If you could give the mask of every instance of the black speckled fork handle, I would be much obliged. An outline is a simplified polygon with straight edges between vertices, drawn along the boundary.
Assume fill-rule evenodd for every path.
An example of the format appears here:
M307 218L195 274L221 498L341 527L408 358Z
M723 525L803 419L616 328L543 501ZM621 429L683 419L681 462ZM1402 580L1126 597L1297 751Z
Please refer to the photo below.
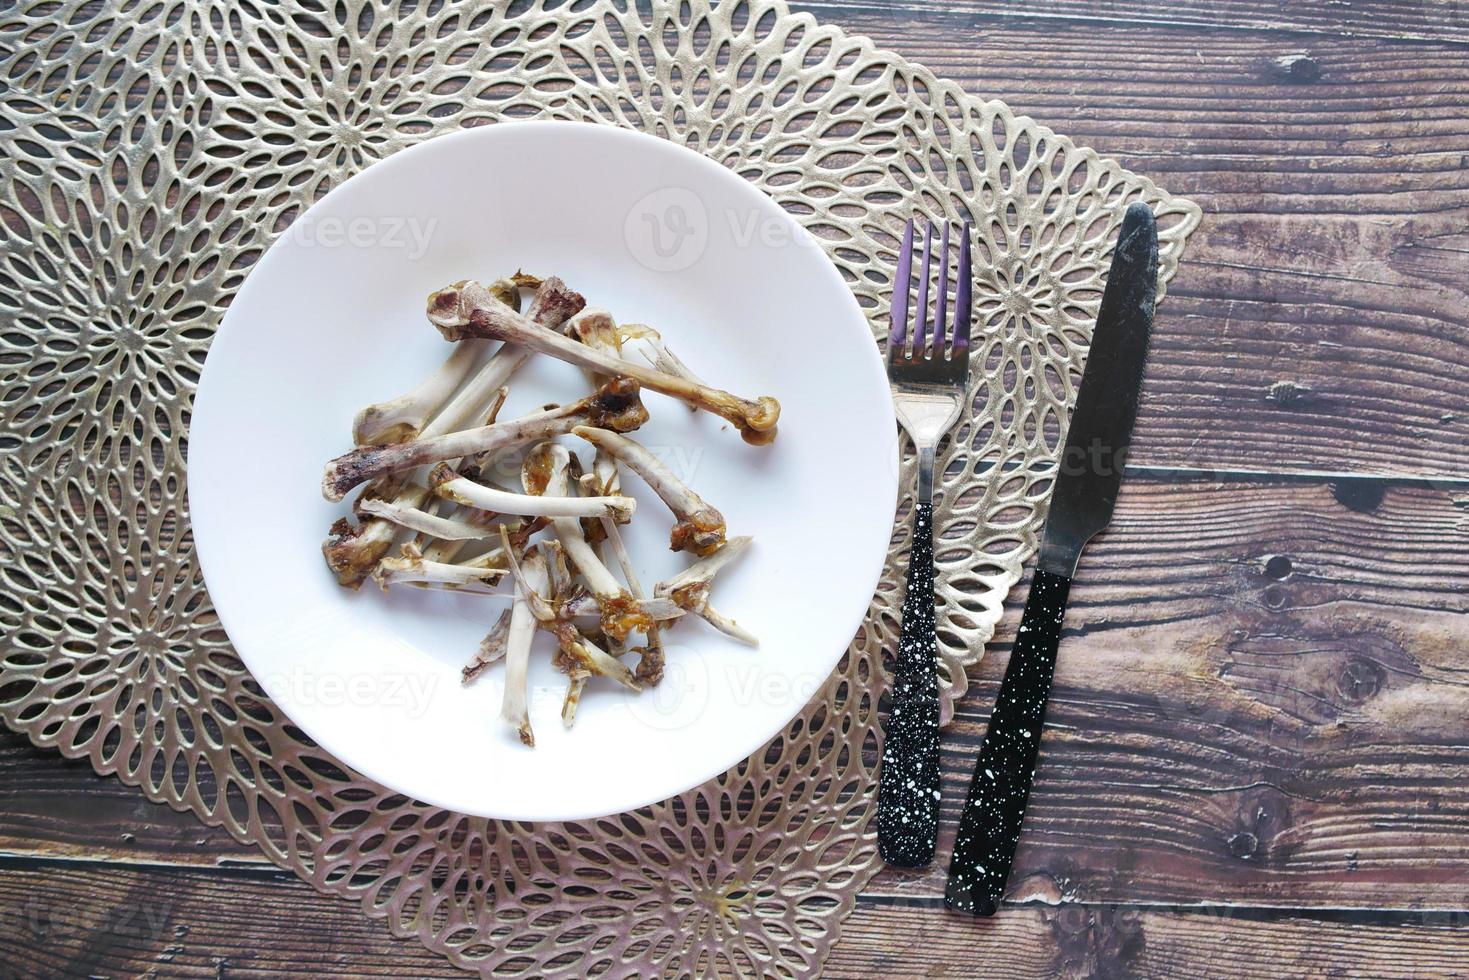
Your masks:
M1016 851L1034 772L1071 579L1037 568L1009 662L965 802L947 880L945 904L953 910L988 916L997 910Z
M894 658L891 703L885 730L877 821L880 852L885 862L902 867L921 867L931 862L936 846L939 795L939 716L931 502L916 503L898 649Z

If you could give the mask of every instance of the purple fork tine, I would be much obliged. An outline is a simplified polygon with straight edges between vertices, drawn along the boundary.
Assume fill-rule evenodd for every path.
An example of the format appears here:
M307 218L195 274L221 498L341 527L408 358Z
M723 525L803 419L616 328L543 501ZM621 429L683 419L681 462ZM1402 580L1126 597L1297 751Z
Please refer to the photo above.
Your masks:
M966 221L960 248L958 280L956 295L953 337L953 346L955 353L967 350L970 341L972 294L972 271L970 247L971 229L970 222Z
M908 329L909 295L911 276L914 222L910 217L907 222L903 242L899 253L891 306L891 321L888 347L890 357L901 356L901 351L906 345Z
M914 325L913 357L922 357L927 341L929 302L929 281L931 270L931 249L933 234L932 221L926 222L922 256L922 269L919 286L916 321Z
M943 227L939 256L941 273L936 298L936 311L933 321L933 357L942 358L945 353L947 318L947 301L950 284L949 248L950 234L950 223L945 219ZM947 335L952 335L953 331L949 329Z
M967 355L971 332L972 294L971 223L965 221L956 270L949 263L951 231L949 222L945 221L939 243L938 256L940 267L931 317L929 303L935 235L932 221L925 224L921 266L916 307L910 309L908 288L912 282L915 220L911 217L906 223L894 281L888 349L889 360L924 360L928 356L926 346L931 337L933 344L932 358L943 360L950 353ZM948 290L955 289L953 322L949 320ZM912 353L907 349L911 333Z

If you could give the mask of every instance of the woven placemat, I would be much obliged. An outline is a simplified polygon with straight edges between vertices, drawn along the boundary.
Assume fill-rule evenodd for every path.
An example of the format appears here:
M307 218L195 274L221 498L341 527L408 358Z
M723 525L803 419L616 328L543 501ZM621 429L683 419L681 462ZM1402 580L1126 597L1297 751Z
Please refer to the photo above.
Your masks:
M1171 278L1200 210L1020 116L936 79L926 70L771 1L375 3L362 0L275 5L198 0L123 5L46 1L0 12L0 252L0 550L0 715L6 725L228 832L321 889L360 902L365 912L484 975L808 974L818 969L877 861L869 825L878 752L882 654L894 639L910 498L905 499L869 621L821 692L764 751L703 787L660 805L602 820L531 826L470 818L419 804L346 771L289 724L245 671L213 613L193 552L183 488L191 398L215 325L263 249L327 189L400 148L445 132L511 118L568 118L638 129L685 144L726 165L774 197L819 237L882 335L900 222L912 211L973 220L978 234L973 412L946 443L936 526L945 719L950 716L1034 541L1122 205L1140 197L1159 213L1163 280Z

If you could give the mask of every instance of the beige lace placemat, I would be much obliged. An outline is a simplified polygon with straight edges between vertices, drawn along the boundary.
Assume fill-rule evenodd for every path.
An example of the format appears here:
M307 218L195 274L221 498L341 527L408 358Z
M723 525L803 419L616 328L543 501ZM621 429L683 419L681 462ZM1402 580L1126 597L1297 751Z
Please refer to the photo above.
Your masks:
M767 0L375 3L370 0L314 0L294 5L197 0L126 4L25 1L0 13L0 307L0 632L0 714L5 724L260 847L272 860L484 975L807 974L818 968L877 862L871 833L883 650L892 646L907 522L897 521L891 561L867 624L824 689L763 752L703 787L661 805L602 820L530 827L471 818L420 805L342 769L285 720L243 669L211 608L192 550L183 489L191 397L215 324L264 248L325 190L399 148L448 131L524 116L581 119L642 130L697 148L764 189L821 238L881 335L899 227L909 211L973 220L978 234L973 415L948 440L936 526L946 719L1034 543L1061 427L1082 365L1115 226L1127 201L1141 197L1159 212L1164 279L1171 278L1200 210L995 103L978 100L920 67Z

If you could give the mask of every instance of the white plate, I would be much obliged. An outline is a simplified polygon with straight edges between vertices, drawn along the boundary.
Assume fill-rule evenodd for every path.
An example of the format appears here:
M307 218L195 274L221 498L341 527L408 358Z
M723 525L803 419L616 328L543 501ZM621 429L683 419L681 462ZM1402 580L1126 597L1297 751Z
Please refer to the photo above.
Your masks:
M708 780L759 749L816 693L859 628L880 574L896 499L896 429L883 367L861 310L818 244L775 203L725 168L669 141L600 125L540 122L494 125L435 139L376 164L314 205L255 267L218 330L197 393L190 440L189 489L194 533L212 599L240 656L286 714L323 747L360 772L419 800L474 814L524 820L573 819L619 812L667 798ZM338 587L318 551L326 528L348 508L321 499L323 463L350 448L350 422L359 407L407 391L440 363L448 348L423 315L426 294L460 278L492 279L519 269L560 277L620 320L655 324L676 353L709 381L744 396L774 394L783 404L778 440L768 448L749 447L720 420L646 392L653 420L637 434L726 516L731 534L753 533L756 545L715 585L714 604L762 637L758 650L740 646L695 620L672 629L666 680L643 695L625 694L610 681L593 679L570 732L558 720L564 680L549 664L550 639L539 637L531 677L536 749L523 748L498 716L503 670L496 666L466 689L458 672L504 605L481 597ZM687 563L667 549L671 517L630 473L624 477L640 504L628 543L648 585ZM581 372L538 357L514 379L503 419L586 393Z

